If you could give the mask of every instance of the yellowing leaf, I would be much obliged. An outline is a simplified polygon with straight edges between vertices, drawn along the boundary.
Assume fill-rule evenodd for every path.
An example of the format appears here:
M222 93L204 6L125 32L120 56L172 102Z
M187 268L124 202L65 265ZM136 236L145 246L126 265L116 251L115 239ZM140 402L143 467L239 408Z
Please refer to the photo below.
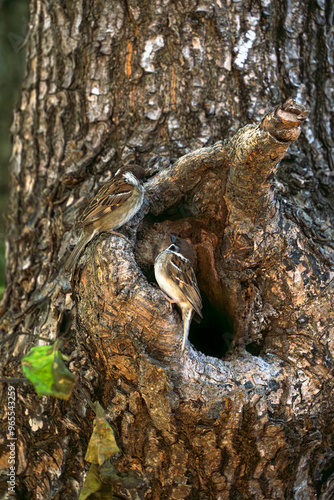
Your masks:
M52 346L48 345L33 347L27 355L22 360L22 370L24 374L33 384L39 397L45 395L68 400L75 384L76 377L67 368L63 361L69 359L57 349L59 342L55 342Z
M89 470L81 491L79 498L79 500L85 500L92 496L92 498L98 498L101 500L113 500L112 492L112 488L109 484L104 484L100 476L99 469L96 464L92 464ZM94 493L98 493L98 495L94 495Z
M101 465L111 456L119 451L115 438L113 430L105 419L103 409L97 401L96 406L96 418L95 418L93 431L88 446L85 458L88 462Z

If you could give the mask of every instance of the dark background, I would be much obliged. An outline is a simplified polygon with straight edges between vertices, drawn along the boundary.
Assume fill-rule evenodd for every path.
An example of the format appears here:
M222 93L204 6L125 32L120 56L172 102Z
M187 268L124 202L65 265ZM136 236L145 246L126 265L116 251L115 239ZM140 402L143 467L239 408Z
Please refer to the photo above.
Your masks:
M28 0L0 0L0 111L0 222L0 294L2 295L4 284L5 254L5 217L7 204L8 184L8 161L11 150L11 142L10 129L13 117L13 109L18 100L21 83L24 74L25 60L25 41L28 35L29 29Z

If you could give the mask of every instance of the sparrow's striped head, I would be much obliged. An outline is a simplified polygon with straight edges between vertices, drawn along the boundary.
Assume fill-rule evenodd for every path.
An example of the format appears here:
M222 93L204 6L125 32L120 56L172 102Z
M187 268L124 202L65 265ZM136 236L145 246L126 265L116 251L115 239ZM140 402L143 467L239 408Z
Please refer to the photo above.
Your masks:
M115 177L119 177L123 176L123 178L132 184L131 180L134 176L137 180L141 180L146 177L145 176L145 172L144 168L139 165L135 164L131 164L131 165L124 166L118 169L116 173L115 172Z
M180 254L186 258L193 265L196 259L196 256L194 251L192 247L185 239L176 237L175 235L170 234L171 241L172 243L169 248L170 250Z

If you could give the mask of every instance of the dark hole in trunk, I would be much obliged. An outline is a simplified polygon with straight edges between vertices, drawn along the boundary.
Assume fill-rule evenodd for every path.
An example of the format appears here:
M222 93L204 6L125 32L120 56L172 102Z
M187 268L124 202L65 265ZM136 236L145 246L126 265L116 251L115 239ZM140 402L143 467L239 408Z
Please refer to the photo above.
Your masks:
M207 355L219 358L224 357L228 350L233 339L233 331L232 324L227 314L218 309L212 305L204 294L202 293L203 310L202 310L203 318L199 324L193 319L190 330L189 336L189 340L197 350Z

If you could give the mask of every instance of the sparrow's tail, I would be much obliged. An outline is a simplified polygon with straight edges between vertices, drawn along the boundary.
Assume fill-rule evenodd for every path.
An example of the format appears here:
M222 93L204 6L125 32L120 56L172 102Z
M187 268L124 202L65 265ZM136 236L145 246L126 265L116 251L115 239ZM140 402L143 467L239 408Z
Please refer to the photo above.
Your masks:
M82 252L84 248L87 244L92 238L94 234L90 233L86 234L82 232L78 242L74 248L67 260L64 267L65 272L67 272L71 271L74 267Z
M183 334L182 349L181 347L182 352L184 352L188 337L191 322L194 312L194 311L190 306L186 306L182 308L183 329Z

